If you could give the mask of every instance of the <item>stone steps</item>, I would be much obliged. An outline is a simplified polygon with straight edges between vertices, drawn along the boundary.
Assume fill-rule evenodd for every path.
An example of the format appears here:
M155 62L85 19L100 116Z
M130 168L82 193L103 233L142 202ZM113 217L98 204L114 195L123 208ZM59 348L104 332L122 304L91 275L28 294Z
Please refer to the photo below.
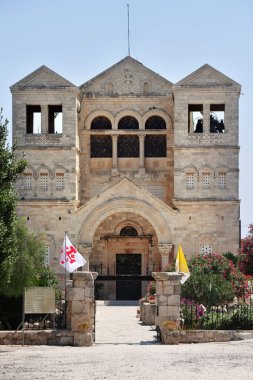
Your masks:
M97 300L96 303L97 306L131 306L139 306L139 301L137 300Z

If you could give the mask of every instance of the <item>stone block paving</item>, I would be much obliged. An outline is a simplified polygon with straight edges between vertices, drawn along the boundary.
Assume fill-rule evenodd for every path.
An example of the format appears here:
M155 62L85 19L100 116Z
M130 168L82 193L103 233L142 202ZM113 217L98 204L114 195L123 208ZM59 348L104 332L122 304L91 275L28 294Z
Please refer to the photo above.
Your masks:
M116 303L107 305L102 301L97 301L95 343L98 344L157 344L155 326L144 326L137 317L137 312L138 304L130 306L119 303L116 307Z

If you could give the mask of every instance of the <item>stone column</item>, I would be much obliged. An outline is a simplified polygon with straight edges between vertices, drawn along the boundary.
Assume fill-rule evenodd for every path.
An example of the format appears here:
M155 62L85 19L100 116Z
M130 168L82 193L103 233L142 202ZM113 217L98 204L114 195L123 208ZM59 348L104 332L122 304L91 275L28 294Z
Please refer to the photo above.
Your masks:
M92 252L92 246L90 245L86 245L78 244L78 250L84 257L86 261L86 263L82 268L82 270L89 271L89 258Z
M72 287L67 287L67 315L68 327L73 333L73 340L74 346L91 346L93 342L94 338L95 305L94 288L94 281L97 277L97 273L85 272L74 272L73 275Z
M208 133L210 132L210 105L208 104L204 104L203 107L203 133L207 134Z
M140 156L139 167L139 174L145 174L145 135L140 135L139 138L139 152Z
M113 135L112 138L112 174L117 174L118 172L118 164L117 147L118 137L117 135Z
M41 108L41 133L47 134L48 132L48 105L42 105Z
M153 246L152 242L149 242L148 249L148 254L149 256L148 265L149 263L148 267L149 275L153 270Z
M170 255L173 245L174 244L169 243L166 243L162 244L157 244L157 246L161 255L162 270L164 268L165 268L169 261Z
M156 308L155 325L159 327L162 335L162 342L166 343L167 336L166 331L177 330L180 326L180 297L181 285L180 281L183 275L175 272L153 272L152 275L156 281Z

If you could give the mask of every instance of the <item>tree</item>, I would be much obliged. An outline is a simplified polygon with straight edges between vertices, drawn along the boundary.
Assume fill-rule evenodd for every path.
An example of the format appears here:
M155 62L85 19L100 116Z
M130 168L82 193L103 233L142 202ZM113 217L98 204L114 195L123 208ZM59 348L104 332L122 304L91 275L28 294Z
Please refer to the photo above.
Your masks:
M14 155L15 146L11 151L6 144L7 138L7 129L8 121L2 117L2 107L0 111L0 180L0 266L7 256L8 256L13 252L14 246L14 222L16 218L16 212L15 212L17 200L13 185L18 177L23 171L26 165L25 159L17 160Z
M17 297L22 296L24 289L34 286L40 285L41 279L45 271L44 258L45 248L43 242L30 232L22 219L15 219L13 223L12 245L13 249L12 253L6 256L1 265L1 281L0 290L2 294L8 297Z
M249 224L249 231L247 235L244 239L241 240L241 248L239 258L239 267L242 272L246 275L253 276L253 224Z
M22 174L27 163L24 159L18 160L14 154L15 146L11 149L6 145L7 137L7 127L8 121L3 119L2 110L0 108L0 279L0 295L8 297L17 297L22 296L25 288L38 285L46 286L52 284L57 284L57 281L53 273L46 269L44 263L44 256L45 248L43 243L43 239L37 237L28 230L24 221L18 218L16 214L17 197L14 186L18 176Z

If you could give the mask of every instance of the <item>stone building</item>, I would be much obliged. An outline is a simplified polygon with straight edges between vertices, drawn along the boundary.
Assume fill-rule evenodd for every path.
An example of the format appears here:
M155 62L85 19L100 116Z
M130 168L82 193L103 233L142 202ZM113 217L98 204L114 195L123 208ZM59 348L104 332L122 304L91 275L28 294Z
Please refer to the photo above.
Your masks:
M112 299L137 298L145 291L146 283L135 280L164 267L177 248L177 243L181 244L186 256L217 251L238 253L239 240L238 155L238 103L240 92L240 85L207 64L203 66L175 84L162 77L129 56L78 87L45 66L39 68L11 87L13 99L13 138L17 143L17 155L25 154L28 165L17 186L19 195L18 214L25 217L30 228L37 233L44 233L46 249L46 263L54 268L59 275L64 275L58 261L65 231L73 243L88 261L84 269L98 270L100 280L106 280L100 296Z

